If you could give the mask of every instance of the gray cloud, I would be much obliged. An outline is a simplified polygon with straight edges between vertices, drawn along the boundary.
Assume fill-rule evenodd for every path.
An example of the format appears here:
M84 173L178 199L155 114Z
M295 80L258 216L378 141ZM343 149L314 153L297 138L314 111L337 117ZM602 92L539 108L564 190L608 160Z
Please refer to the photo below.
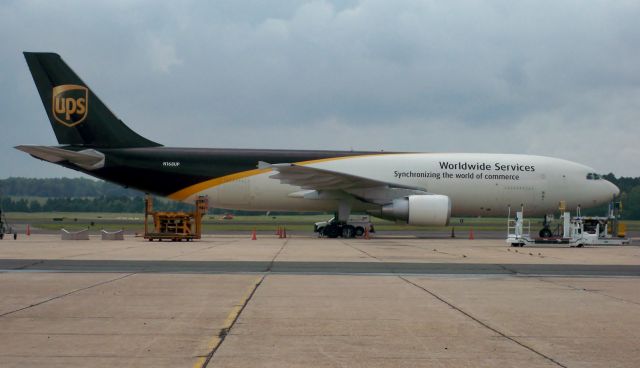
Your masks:
M511 1L359 1L195 2L119 1L102 3L27 1L0 4L0 32L5 35L0 49L2 130L0 151L2 175L47 176L76 174L29 158L10 147L22 143L55 144L55 140L22 57L21 50L57 51L123 120L139 133L165 144L182 146L355 149L532 153L566 158L621 175L640 175L639 155L640 118L640 29L635 25L640 17L640 6L637 2Z

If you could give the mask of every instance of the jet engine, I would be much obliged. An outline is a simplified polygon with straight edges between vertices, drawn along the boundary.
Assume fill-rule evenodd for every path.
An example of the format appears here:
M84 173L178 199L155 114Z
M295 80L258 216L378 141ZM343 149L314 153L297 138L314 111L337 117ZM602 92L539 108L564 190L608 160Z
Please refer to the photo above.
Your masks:
M448 225L451 212L451 202L448 196L440 195L411 195L407 197L394 199L392 203L383 206L381 210L381 217L389 219L404 221L411 225L425 225L444 226Z

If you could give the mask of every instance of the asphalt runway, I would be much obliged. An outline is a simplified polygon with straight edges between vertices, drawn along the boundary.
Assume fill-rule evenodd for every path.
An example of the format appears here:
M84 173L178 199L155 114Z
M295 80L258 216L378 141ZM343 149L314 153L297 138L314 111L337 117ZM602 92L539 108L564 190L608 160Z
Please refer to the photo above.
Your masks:
M240 261L151 261L129 260L56 260L0 259L0 272L21 271L75 272L148 273L188 273L209 274L258 273L335 275L387 275L391 274L406 275L472 275L569 276L640 276L640 265L603 265L557 264L497 264L475 263L406 263L384 262L294 262Z
M94 234L89 241L61 241L59 235L35 235L0 241L0 367L102 367L125 366L186 367L626 367L640 367L640 249L637 245L576 248L550 246L511 248L502 239L419 238L408 236L378 236L371 239L324 239L295 235L284 240L262 232L254 242L247 233L209 235L197 243L149 242L128 235L124 241L103 241Z

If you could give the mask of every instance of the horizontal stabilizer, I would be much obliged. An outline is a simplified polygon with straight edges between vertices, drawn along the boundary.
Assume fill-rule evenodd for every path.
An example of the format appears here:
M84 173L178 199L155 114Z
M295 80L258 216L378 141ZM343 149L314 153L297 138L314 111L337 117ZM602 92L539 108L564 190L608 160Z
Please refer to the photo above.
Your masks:
M72 151L57 147L48 146L26 145L15 146L15 148L27 153L35 157L49 162L56 163L67 161L80 167L89 170L94 170L104 167L105 157L103 153L93 149L87 149L79 151Z

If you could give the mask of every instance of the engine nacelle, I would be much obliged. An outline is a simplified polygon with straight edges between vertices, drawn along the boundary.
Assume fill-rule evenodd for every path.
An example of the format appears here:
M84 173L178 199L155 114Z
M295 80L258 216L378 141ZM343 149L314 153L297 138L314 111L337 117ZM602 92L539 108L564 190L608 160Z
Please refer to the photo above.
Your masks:
M402 198L394 199L392 203L382 206L382 217L387 218L406 221L409 225L421 225L444 226L448 225L451 212L451 202L448 196L440 195L413 195Z

